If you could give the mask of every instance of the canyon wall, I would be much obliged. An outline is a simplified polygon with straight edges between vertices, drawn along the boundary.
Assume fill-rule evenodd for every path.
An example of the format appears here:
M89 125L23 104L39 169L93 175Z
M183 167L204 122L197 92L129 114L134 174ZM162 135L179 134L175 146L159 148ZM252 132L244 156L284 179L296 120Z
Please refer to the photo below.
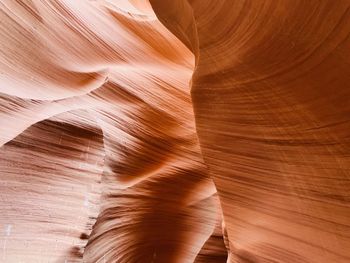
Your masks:
M312 0L241 0L90 0L1 0L0 8L0 262L41 262L68 263L73 262L168 263L252 263L345 263L350 261L350 72L350 1Z

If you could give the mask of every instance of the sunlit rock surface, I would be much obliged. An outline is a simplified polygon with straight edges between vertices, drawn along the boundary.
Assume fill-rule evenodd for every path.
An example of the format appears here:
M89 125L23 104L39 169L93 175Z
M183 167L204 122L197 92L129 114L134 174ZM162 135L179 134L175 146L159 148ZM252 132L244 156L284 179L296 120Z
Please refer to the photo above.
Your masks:
M232 263L348 263L350 257L350 0L314 0L253 1L215 0L1 0L0 8L0 262L40 262L67 263L71 262L164 263Z

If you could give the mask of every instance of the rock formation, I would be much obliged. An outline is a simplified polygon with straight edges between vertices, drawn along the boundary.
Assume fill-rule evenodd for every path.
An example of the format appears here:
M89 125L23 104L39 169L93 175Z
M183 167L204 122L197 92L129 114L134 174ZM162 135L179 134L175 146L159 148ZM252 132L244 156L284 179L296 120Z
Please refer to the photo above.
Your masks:
M263 0L1 0L0 8L0 262L107 263L347 263L350 259L350 0Z

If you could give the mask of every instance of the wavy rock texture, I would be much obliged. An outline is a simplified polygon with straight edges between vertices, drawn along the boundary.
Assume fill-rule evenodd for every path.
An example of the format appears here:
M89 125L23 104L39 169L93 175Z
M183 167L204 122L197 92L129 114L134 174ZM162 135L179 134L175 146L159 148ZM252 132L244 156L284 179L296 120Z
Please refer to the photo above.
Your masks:
M196 41L199 45L197 64L192 81L192 96L199 138L205 161L214 179L220 198L224 216L230 262L350 262L350 183L349 179L350 155L350 70L348 66L350 61L350 22L349 1L312 1L224 1L195 0L186 2L180 1L151 1L161 20L181 39L180 31L190 39L195 39L188 26L180 23L174 25L170 17L174 15L181 21L182 8L186 14L192 9L192 17L198 32ZM168 2L172 4L172 14L168 14Z
M194 58L190 51L157 20L149 4L141 2L86 1L11 1L1 1L1 140L2 144L0 161L1 173L1 262L110 262L193 262L207 240L213 232L221 213L213 184L203 163L195 130L192 106L189 91L189 83L193 69Z
M255 262L345 263L350 261L350 154L350 70L348 66L350 62L350 2L346 0L333 1L269 0L261 1L203 0L1 0L0 5L0 196L0 262L49 262L194 263Z

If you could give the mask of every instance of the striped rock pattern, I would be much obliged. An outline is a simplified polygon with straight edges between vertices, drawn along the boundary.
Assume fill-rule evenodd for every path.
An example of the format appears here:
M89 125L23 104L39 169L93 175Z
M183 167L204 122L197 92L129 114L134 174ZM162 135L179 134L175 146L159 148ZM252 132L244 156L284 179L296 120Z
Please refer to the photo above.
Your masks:
M0 262L105 263L343 263L350 262L350 73L350 0L314 0L239 0L0 0Z
M214 180L221 202L224 218L230 262L292 262L309 263L332 262L343 263L350 262L350 103L350 1L313 1L240 1L220 0L158 1L151 1L161 21L181 39L192 41L197 57L191 91L199 139L204 159ZM172 23L172 15L178 20L192 21L191 27L184 22ZM182 11L191 14L188 19L181 16ZM171 4L166 2L172 2L171 14L166 6Z

